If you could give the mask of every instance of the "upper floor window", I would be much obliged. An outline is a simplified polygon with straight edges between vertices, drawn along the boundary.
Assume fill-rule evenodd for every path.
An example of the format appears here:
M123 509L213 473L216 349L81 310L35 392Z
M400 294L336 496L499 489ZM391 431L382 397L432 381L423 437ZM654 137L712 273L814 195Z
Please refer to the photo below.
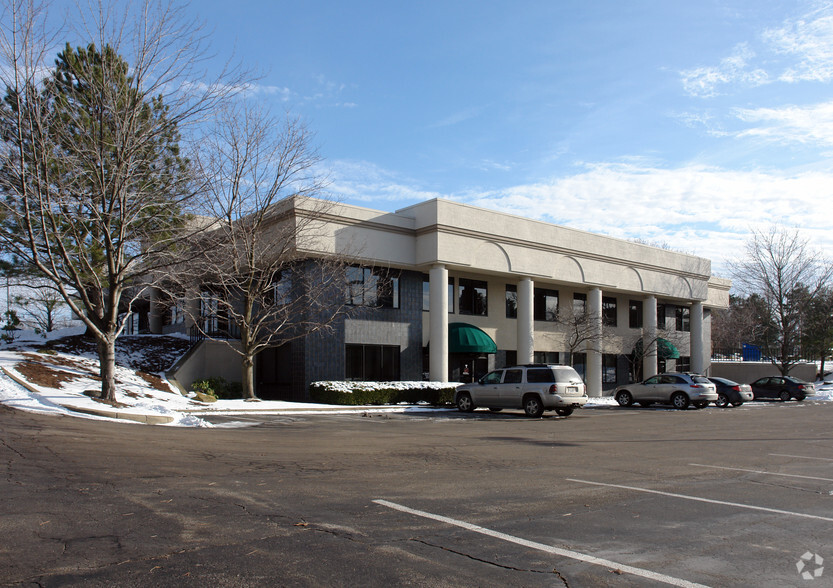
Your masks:
M422 308L423 311L430 311L430 279L427 274L423 274L423 285ZM449 313L454 313L454 279L450 277L448 279L448 290L447 294L448 298Z
M687 307L679 306L675 310L676 330L681 331L690 332L690 309Z
M517 286L512 284L507 284L505 293L506 311L506 318L517 318L517 308L518 304L517 291Z
M586 314L587 308L587 295L583 293L574 293L573 298L573 312L575 316L581 316Z
M554 290L539 288L534 288L534 301L533 305L534 315L534 320L539 321L556 321L558 316L558 291Z
M399 280L398 273L392 270L381 268L374 268L355 266L348 266L347 271L347 301L350 305L389 308L399 308Z
M602 316L603 324L613 327L617 327L617 299L614 297L602 297Z
M278 271L273 281L266 302L272 304L279 306L286 305L291 301L290 297L292 286L291 272L287 269Z
M643 327L643 302L638 300L629 300L629 327L635 329Z
M458 288L459 312L461 314L487 316L487 283L483 281L460 278Z
M661 330L666 330L666 306L663 304L657 304L657 328Z

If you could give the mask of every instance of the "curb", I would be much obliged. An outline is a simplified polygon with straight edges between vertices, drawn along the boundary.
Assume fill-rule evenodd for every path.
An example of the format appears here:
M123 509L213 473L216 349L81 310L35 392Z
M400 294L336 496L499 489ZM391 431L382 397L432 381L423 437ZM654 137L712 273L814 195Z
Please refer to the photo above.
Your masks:
M120 412L112 410L77 407L69 405L59 405L68 410L78 413L130 421L148 424L168 424L174 421L174 417L158 415L150 415ZM25 388L30 392L38 396L42 396L41 392L24 380L12 373L4 367L0 365L0 370L7 376L14 381Z

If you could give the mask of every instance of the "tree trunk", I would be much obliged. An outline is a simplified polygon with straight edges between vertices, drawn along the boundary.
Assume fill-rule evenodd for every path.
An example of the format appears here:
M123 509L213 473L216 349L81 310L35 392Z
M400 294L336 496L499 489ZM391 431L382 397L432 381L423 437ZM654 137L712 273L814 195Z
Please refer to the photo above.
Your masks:
M100 375L102 382L101 399L111 403L116 401L115 393L116 389L115 374L115 339L98 340L98 346L100 366Z
M244 399L256 399L254 387L254 360L252 356L247 354L242 357L242 393Z

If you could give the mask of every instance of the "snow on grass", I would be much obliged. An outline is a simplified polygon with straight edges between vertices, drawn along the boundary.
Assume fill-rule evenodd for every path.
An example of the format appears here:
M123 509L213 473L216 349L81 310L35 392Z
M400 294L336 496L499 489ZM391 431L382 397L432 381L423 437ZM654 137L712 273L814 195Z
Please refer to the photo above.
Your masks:
M129 421L77 412L77 410L136 415L155 415L169 418L172 426L199 427L214 426L199 417L209 414L223 415L267 413L274 414L310 414L325 409L331 413L355 413L356 409L368 412L398 411L403 412L448 410L419 405L352 407L293 402L269 401L219 400L213 403L200 402L191 394L183 396L164 377L164 372L187 350L188 338L150 335L125 337L119 340L117 355L117 389L115 405L104 404L92 397L99 393L98 363L94 344L82 339L83 328L77 327L49 334L46 338L31 332L19 332L17 340L0 348L0 403L13 408L46 414L59 414L87 418ZM330 388L346 392L361 387L366 390L389 389L444 389L456 384L438 382L325 382ZM833 401L833 381L816 383L816 393L810 400ZM617 405L613 397L589 398L586 408ZM22 386L13 377L28 384Z

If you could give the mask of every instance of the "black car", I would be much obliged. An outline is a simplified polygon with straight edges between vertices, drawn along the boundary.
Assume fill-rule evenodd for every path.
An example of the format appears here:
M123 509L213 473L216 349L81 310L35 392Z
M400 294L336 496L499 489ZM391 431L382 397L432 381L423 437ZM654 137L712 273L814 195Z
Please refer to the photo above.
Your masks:
M740 384L728 379L716 377L709 377L709 380L716 385L718 397L714 404L719 407L724 408L731 404L735 407L742 405L744 402L753 400L754 396L751 387L747 384Z
M808 396L815 395L815 388L813 384L794 377L786 376L771 376L760 378L751 384L755 400L763 398L778 399L782 401L787 401L794 397L797 401L802 401Z

